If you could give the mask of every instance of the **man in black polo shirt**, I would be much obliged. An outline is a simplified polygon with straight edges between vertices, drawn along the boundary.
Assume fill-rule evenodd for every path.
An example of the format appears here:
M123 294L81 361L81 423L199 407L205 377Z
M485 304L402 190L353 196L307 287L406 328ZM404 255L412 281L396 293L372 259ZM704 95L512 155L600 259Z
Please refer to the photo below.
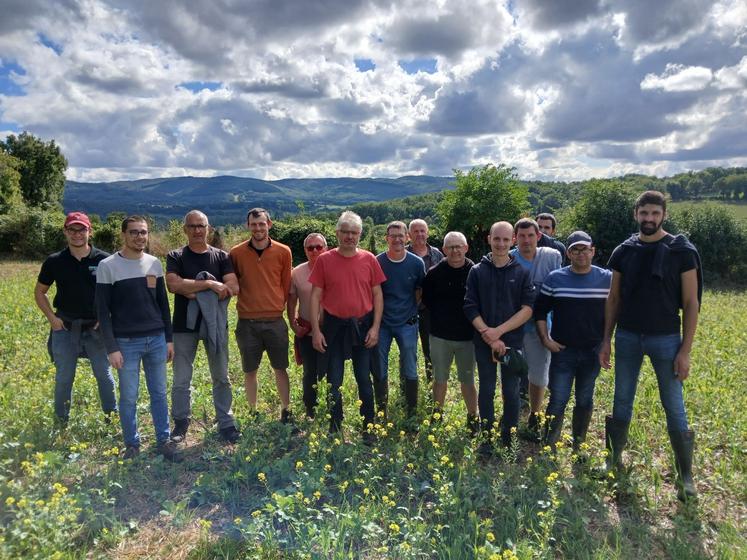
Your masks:
M172 414L175 426L171 434L172 441L184 440L190 422L191 408L191 385L194 361L199 340L203 339L212 381L212 393L220 438L234 444L240 437L232 411L232 389L228 374L228 342L226 312L229 298L239 292L239 286L229 254L208 244L209 223L206 214L194 209L185 216L183 229L188 239L188 245L170 252L167 257L166 281L169 291L175 294L173 319L174 343L174 352L172 396Z
M102 409L106 415L117 411L113 377L109 364L106 350L98 329L94 305L97 267L100 261L110 255L88 244L91 233L90 220L84 213L74 212L67 215L63 229L68 247L51 255L43 263L34 292L36 303L51 325L51 352L56 369L55 380L54 412L57 420L63 424L68 422L78 356L83 355L89 359L97 383ZM47 296L50 286L56 283L54 311Z

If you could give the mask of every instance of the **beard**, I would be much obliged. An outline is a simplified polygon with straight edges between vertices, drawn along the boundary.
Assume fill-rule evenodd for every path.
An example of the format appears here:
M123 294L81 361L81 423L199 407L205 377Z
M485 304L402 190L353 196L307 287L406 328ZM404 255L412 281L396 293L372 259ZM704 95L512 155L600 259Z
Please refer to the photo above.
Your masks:
M660 230L663 224L663 221L659 223L648 221L650 222L643 222L639 224L639 231L643 234L649 236L654 234Z

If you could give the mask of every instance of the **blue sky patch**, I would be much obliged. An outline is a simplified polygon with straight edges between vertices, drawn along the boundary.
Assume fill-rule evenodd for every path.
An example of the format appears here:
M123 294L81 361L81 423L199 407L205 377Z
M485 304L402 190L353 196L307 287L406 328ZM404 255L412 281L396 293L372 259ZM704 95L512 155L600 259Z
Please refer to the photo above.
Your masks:
M192 81L188 82L183 82L178 85L195 93L197 93L205 89L211 91L215 91L221 87L221 82L203 81Z
M4 121L0 120L0 131L9 131L13 133L20 133L21 131L19 127L14 123Z
M39 41L45 46L49 48L55 52L58 56L62 54L63 50L62 46L54 42L45 35L43 33L39 33L38 36Z
M437 69L437 61L433 58L421 58L423 59L401 60L399 61L399 65L403 70L409 74L415 74L420 71L422 71L431 74L436 73Z
M12 78L11 74L26 75L26 70L15 62L4 62L0 67L0 94L8 96L20 96L25 95L26 92Z
M365 72L370 70L374 70L376 67L375 63L370 59L354 59L355 64L359 72Z

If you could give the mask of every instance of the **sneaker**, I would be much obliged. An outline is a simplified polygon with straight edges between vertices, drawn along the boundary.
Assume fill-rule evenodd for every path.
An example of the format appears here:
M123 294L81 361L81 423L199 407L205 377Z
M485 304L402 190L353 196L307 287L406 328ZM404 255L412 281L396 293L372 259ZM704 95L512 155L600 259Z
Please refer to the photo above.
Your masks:
M238 442L241 436L241 434L235 426L230 426L230 427L219 429L219 437L224 443L234 444Z
M158 444L156 451L163 456L165 460L176 463L180 462L184 459L179 451L177 444L171 439L170 439Z
M171 441L178 443L185 441L186 436L190 423L190 419L181 419L179 420L175 420L175 424L170 436Z
M140 451L139 446L131 445L127 445L123 455L123 460L131 460L135 458L139 455Z

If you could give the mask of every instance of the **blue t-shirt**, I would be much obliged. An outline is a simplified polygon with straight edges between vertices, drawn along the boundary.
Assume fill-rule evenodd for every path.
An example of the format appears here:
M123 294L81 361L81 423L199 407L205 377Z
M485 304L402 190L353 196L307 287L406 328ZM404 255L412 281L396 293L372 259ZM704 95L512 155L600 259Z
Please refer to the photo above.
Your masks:
M425 266L423 261L420 257L409 252L405 252L405 256L402 261L392 262L384 251L376 257L387 279L381 284L384 301L382 324L391 327L400 326L418 315L418 307L415 295L415 291L422 286L425 275Z

